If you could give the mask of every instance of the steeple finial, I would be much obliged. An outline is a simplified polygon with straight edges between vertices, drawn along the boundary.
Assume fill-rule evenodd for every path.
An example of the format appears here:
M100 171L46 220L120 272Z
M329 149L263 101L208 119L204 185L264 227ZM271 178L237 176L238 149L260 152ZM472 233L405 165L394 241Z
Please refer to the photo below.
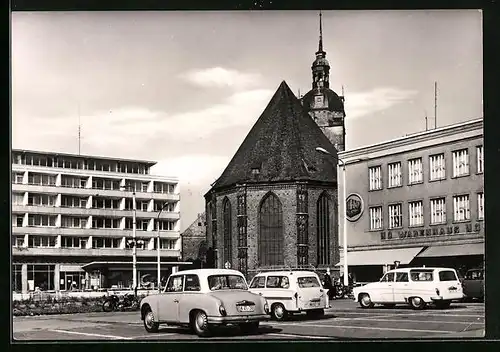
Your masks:
M319 29L320 34L319 39L319 43L318 52L322 52L323 51L322 34L322 14L320 9L319 16L319 22L320 20L319 26L320 24Z

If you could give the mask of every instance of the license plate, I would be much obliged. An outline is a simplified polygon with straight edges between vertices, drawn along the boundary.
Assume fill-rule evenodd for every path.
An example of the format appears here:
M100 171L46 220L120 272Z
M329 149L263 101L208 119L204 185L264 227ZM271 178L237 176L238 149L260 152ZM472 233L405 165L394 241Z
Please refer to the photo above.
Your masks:
M253 312L254 310L254 306L239 306L239 310L242 312Z
M320 302L310 302L310 306L313 307L318 307L320 306Z

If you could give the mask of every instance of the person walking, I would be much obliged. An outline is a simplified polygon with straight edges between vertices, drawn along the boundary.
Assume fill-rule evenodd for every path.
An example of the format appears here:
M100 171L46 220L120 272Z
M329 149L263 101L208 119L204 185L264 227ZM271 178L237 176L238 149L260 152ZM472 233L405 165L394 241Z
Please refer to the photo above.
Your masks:
M329 300L332 300L332 287L333 289L332 281L329 268L327 268L326 272L323 279L324 284L323 285L324 287L327 291L327 293Z

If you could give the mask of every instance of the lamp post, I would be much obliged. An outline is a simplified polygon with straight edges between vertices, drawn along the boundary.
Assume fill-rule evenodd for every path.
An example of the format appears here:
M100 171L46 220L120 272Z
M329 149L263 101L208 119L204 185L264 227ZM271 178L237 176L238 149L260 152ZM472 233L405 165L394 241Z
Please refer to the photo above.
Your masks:
M132 246L133 274L133 289L135 290L137 286L137 259L136 244L137 246L136 237L136 196L135 189L130 186L131 185L126 185L119 188L123 191L126 190L132 190L132 201L133 213L132 236Z
M345 162L341 159L339 157L335 156L322 147L316 147L315 149L316 151L329 156L333 158L342 165L342 177L343 181L342 194L342 202L344 210L343 225L343 252L344 260L343 269L344 277L343 282L344 280L344 286L348 286L349 283L348 278L348 271L347 248L347 217L346 194L346 179Z
M165 202L162 206L158 213L157 218L157 277L158 289L158 293L161 293L161 265L160 246L160 231L159 218L161 214L164 209L168 204L168 202Z

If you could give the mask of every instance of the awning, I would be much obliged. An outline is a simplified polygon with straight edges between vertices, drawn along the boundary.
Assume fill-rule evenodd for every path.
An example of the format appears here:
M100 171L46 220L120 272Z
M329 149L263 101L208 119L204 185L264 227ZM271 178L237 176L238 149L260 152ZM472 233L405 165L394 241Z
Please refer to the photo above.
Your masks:
M352 251L348 252L348 266L382 265L392 264L397 261L404 265L409 264L413 259L424 247L413 247L411 248L401 248L378 250ZM343 260L342 257L340 261L336 266L343 265Z
M445 257L454 256L477 255L484 255L484 243L474 243L472 244L465 244L447 245L433 246L429 247L424 251L417 256L419 257Z
M128 265L131 269L132 267L132 262L130 261L96 261L82 265L82 268L96 267L101 266L124 265ZM161 265L175 266L186 265L190 265L193 263L191 262L161 262ZM157 262L149 261L147 262L138 262L136 263L138 267L144 265L157 265Z

